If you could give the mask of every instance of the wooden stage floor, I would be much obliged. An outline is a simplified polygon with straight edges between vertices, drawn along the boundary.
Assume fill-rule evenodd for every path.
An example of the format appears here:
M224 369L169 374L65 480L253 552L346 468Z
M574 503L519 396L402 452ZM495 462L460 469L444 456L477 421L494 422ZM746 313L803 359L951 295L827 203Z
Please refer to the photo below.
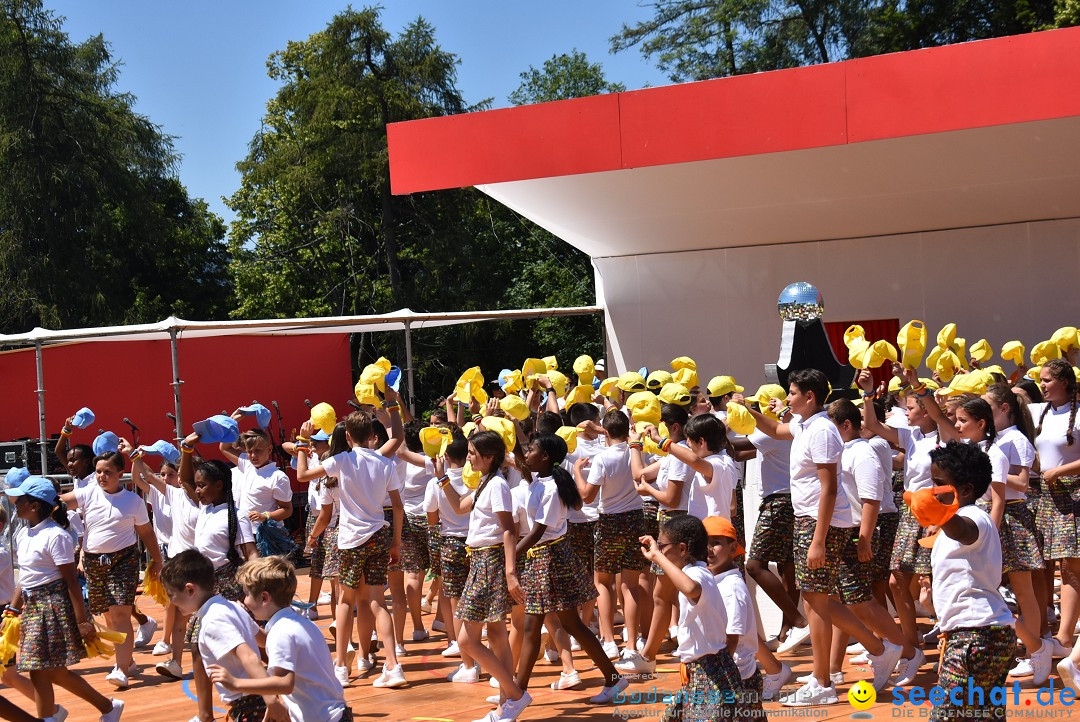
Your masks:
M484 677L475 685L451 684L444 677L455 669L458 659L444 659L439 653L446 645L443 633L435 633L425 642L406 642L407 655L402 658L409 686L395 690L371 688L375 673L360 679L355 676L344 694L357 720L460 722L483 717L491 708L483 699L494 692ZM148 648L136 651L135 659L144 671L127 690L117 692L105 684L104 677L112 667L107 659L84 660L76 669L104 694L121 698L126 702L123 722L186 722L195 714L194 685L190 678L190 655L184 654L186 680L173 681L155 674L153 665L162 658L152 657ZM577 720L660 719L664 704L625 703L596 707L585 701L602 686L599 674L587 659L575 658L584 686L576 690L552 691L548 685L558 677L559 667L539 660L529 688L535 702L519 717L524 720ZM849 665L845 669L846 683L839 688L841 703L827 707L788 709L774 703L765 705L769 718L777 721L847 719L856 711L847 703L847 690L856 680L872 678L870 668ZM1080 717L1080 706L1041 706L1029 679L1022 682L1018 707L1009 702L1009 715L1020 719ZM670 655L670 642L659 657L657 680L630 686L626 693L679 689L678 665ZM888 687L869 711L875 720L927 718L929 705L895 707ZM70 711L69 722L90 722L98 719L96 711L59 688L56 699ZM784 656L799 676L810 672L810 649L804 645L797 653ZM139 597L140 610L163 622L163 610L147 597ZM930 663L916 681L927 689L938 681ZM26 699L9 688L3 694L24 709L33 710ZM299 598L306 599L309 579L301 569ZM330 622L328 607L319 607L323 617L315 623L324 629ZM216 719L225 719L220 701L215 697ZM937 650L926 649L928 660L936 665ZM1051 679L1056 694L1061 690L1056 674ZM411 624L406 625L406 637L411 639ZM432 615L425 615L425 624L430 627ZM161 638L160 626L154 641Z

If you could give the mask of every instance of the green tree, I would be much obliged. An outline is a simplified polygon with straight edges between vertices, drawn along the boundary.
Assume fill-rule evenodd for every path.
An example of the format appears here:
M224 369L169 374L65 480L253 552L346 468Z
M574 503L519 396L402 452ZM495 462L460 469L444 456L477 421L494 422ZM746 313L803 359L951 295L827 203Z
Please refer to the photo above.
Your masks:
M134 97L115 91L119 70L100 34L76 45L62 30L62 20L43 8L40 0L1 0L0 5L0 194L0 323L0 331L24 331L35 325L72 326L154 321L170 313L207 318L224 316L229 296L223 223L199 200L191 199L175 175L176 156L170 139L148 119L133 111Z
M546 102L624 91L624 84L606 81L601 64L589 62L585 54L575 49L568 54L554 55L543 63L543 67L539 70L533 66L520 74L523 83L509 95L510 102L517 105Z

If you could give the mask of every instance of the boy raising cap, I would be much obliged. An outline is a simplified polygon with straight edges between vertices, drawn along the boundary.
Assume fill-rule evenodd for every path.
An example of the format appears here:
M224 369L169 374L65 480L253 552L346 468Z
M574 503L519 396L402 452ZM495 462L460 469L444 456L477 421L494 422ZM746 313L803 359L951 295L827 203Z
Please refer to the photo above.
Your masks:
M292 608L291 603L297 587L296 573L292 564L281 557L271 556L246 562L237 572L237 580L244 589L246 606L258 621L265 621L268 676L263 678L237 679L223 666L216 665L206 668L210 679L231 692L246 694L279 695L287 708L292 722L308 720L324 720L328 722L350 722L353 716L344 703L343 689L336 679L329 651L322 633L315 624Z

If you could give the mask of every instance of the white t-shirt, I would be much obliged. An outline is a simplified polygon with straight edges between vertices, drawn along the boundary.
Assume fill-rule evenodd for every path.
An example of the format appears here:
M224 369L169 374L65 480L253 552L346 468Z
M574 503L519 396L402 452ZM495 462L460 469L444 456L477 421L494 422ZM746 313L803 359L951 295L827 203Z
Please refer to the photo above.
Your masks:
M137 543L136 526L148 524L149 518L144 501L135 493L125 489L112 494L106 493L98 483L75 490L75 498L83 516L85 527L84 547L88 552L97 554L118 552Z
M198 646L204 665L220 665L238 679L249 678L238 656L230 653L245 644L249 646L255 656L259 658L259 649L256 639L257 628L253 619L240 603L229 601L218 595L214 595L204 603L197 613L200 620ZM243 693L227 691L221 684L215 684L220 699L228 705L242 697Z
M90 485L96 485L96 473L92 470L87 476L77 479L73 479L73 491Z
M908 428L909 426L906 408L902 406L894 406L886 412L885 425L898 429L903 428Z
M190 499L183 488L166 485L166 491L172 511L172 533L168 540L170 556L175 556L183 551L194 548L195 532L200 509L198 505Z
M531 527L526 508L528 496L529 483L522 480L515 484L511 485L511 497L513 509L512 513L514 522L518 532L519 538L527 534Z
M392 461L371 450L357 447L323 460L323 467L327 475L336 477L339 481L339 504L338 549L349 549L358 547L365 543L377 532L388 525L383 513L383 499L394 482L394 466Z
M643 503L636 490L631 473L628 446L625 441L608 447L602 452L592 458L587 479L588 484L600 487L598 509L601 514L615 514L642 509Z
M660 504L661 509L687 511L689 506L690 492L696 472L673 455L670 454L660 459L658 472L655 482L656 490L663 492L667 490L671 480L682 481L682 486L681 494L673 505Z
M577 447L573 453L568 453L562 465L573 477L574 462L581 458L587 458L591 459L607 448L605 437L599 436L591 440L579 435ZM569 510L568 522L575 523L596 522L599 518L599 494L590 502L584 503L579 510Z
M35 526L22 528L15 534L15 551L20 570L19 582L23 589L33 589L60 579L61 575L57 567L63 564L74 563L74 543L71 536L50 518L44 520Z
M69 527L67 532L72 538L75 545L80 545L85 533L85 528L80 511L75 510L68 510Z
M527 523L529 530L538 522L546 525L544 533L536 544L541 544L565 536L567 529L568 508L559 496L556 484L553 477L538 477L531 484L527 484L526 489L525 507Z
M426 490L430 481L434 476L434 468L432 459L425 457L425 465L421 467L409 463L399 457L395 457L395 461L397 473L401 480L400 491L405 513L409 515L420 516L424 515L423 504Z
M216 505L202 505L196 521L194 548L208 558L216 570L228 562L228 504L224 502ZM235 538L235 546L239 549L243 543L255 542L249 525L240 524L239 516Z
M894 513L898 511L894 498L892 484L893 468L892 470L893 452L892 448L885 439L876 436L867 440L870 447L875 453L881 466L883 483L881 501L878 513Z
M691 662L703 656L716 653L726 647L726 637L728 626L727 616L720 589L715 578L702 561L684 566L682 571L699 584L701 589L700 596L696 604L680 592L678 596L679 608L679 620L677 637L678 645L675 654L682 663Z
M145 499L150 506L152 513L152 524L159 543L168 543L172 533L172 512L168 498L153 485L149 485Z
M961 544L942 532L938 537L931 551L931 563L933 574L932 595L940 629L945 632L960 628L967 628L1014 624L1014 618L998 591L1002 572L1002 557L999 534L988 514L972 504L960 508L957 514L974 522L978 526L979 536L975 543L968 545Z
M982 498L987 501L992 501L991 487L995 484L1006 485L1009 467L1008 459L997 445L985 442L979 442L978 447L988 454L991 464L991 484L987 489ZM1006 486L1006 500L1008 499Z
M238 457L237 468L241 474L243 490L242 499L238 507L240 516L246 518L251 511L262 513L275 511L278 507L277 502L291 502L293 495L288 476L272 461L258 468L251 463L246 452ZM256 528L260 522L256 522Z
M758 648L757 627L756 615L751 597L743 576L737 567L715 576L721 594L727 618L726 635L739 635L739 640L733 656L742 679L747 679L753 676L757 669L756 653Z
M307 496L309 509L309 514L314 514L316 518L321 509L321 505L317 491L314 485L318 482L324 480L325 476L321 478L309 483ZM321 468L321 461L317 455L308 455L308 471L317 468ZM294 469L296 468L296 461L294 457L292 464Z
M267 666L269 673L275 668L294 673L294 687L292 693L281 697L289 712L291 722L302 722L316 720L335 722L341 718L345 708L342 687L334 676L332 660L323 633L313 622L301 616L291 607L284 607L272 616L266 625L266 642Z
M790 479L793 510L795 515L817 519L821 494L821 486L818 474L817 464L836 464L838 487L830 526L842 528L851 528L851 512L847 497L839 487L840 465L843 449L843 440L825 412L821 411L805 420L797 418L787 425L794 437L790 453Z
M862 499L867 499L881 501L885 486L885 482L879 458L866 439L857 438L844 444L841 466L840 486L847 497L851 513L852 526L860 527L862 519ZM893 496L890 489L888 496Z
M340 487L337 483L332 487L326 486L326 479L325 477L319 481L318 488L315 494L319 501L320 515L322 509L332 505L332 511L330 520L327 526L327 530L338 526L340 512L339 491Z
M1069 447L1066 435L1068 429L1071 410L1071 405L1067 403L1060 407L1050 409L1042 419L1042 429L1035 441L1042 470L1048 470L1080 459L1080 410L1079 408L1073 426L1073 444ZM1031 404L1030 410L1037 429L1039 425L1039 420L1047 404Z
M14 576L12 553L6 542L0 543L0 604L10 604L13 597L15 583Z
M388 485L382 501L382 507L384 511L392 508L393 504L390 494L393 491L399 492L399 497L403 489L404 477L400 472L399 464L403 462L395 456L387 457L390 461L393 469L390 483Z
M998 432L995 443L1008 460L1011 469L1017 466L1016 474L1023 468L1031 469L1034 464L1036 455L1034 446L1022 432L1014 425ZM1026 499L1026 494L1010 487L1006 487L1006 501Z
M437 479L433 478L429 484L429 489L433 488L431 492L437 504L437 509L440 516L440 532L442 536L450 536L465 537L469 534L470 522L470 513L459 513L452 508L449 500L444 491L438 485ZM462 480L463 468L447 468L445 472L450 478L450 486L456 491L459 496L465 496L469 491Z
M935 430L925 434L917 427L904 427L897 429L898 439L898 447L905 450L905 491L913 492L933 486L930 469L931 463L929 452L939 445L938 431Z
M514 509L510 487L504 478L497 474L492 477L475 498L472 510L470 514L466 546L474 548L487 547L502 543L503 530L496 514L500 512L507 512L513 515Z
M790 459L791 441L774 439L756 428L747 438L756 447L760 460L761 495L762 499L774 494L790 492Z
M712 479L707 481L702 474L695 472L692 484L690 486L687 511L691 515L701 519L711 516L719 516L727 519L731 518L731 501L737 480L737 471L735 463L725 451L718 454L712 454L705 458L712 468Z

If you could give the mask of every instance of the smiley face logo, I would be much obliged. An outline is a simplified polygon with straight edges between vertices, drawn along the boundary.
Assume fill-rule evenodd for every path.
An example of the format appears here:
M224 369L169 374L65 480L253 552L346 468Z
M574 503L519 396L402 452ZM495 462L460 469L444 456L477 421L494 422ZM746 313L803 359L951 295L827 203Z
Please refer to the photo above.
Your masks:
M876 692L873 686L864 680L860 680L849 689L848 696L849 703L857 710L866 710L873 706L876 702Z

